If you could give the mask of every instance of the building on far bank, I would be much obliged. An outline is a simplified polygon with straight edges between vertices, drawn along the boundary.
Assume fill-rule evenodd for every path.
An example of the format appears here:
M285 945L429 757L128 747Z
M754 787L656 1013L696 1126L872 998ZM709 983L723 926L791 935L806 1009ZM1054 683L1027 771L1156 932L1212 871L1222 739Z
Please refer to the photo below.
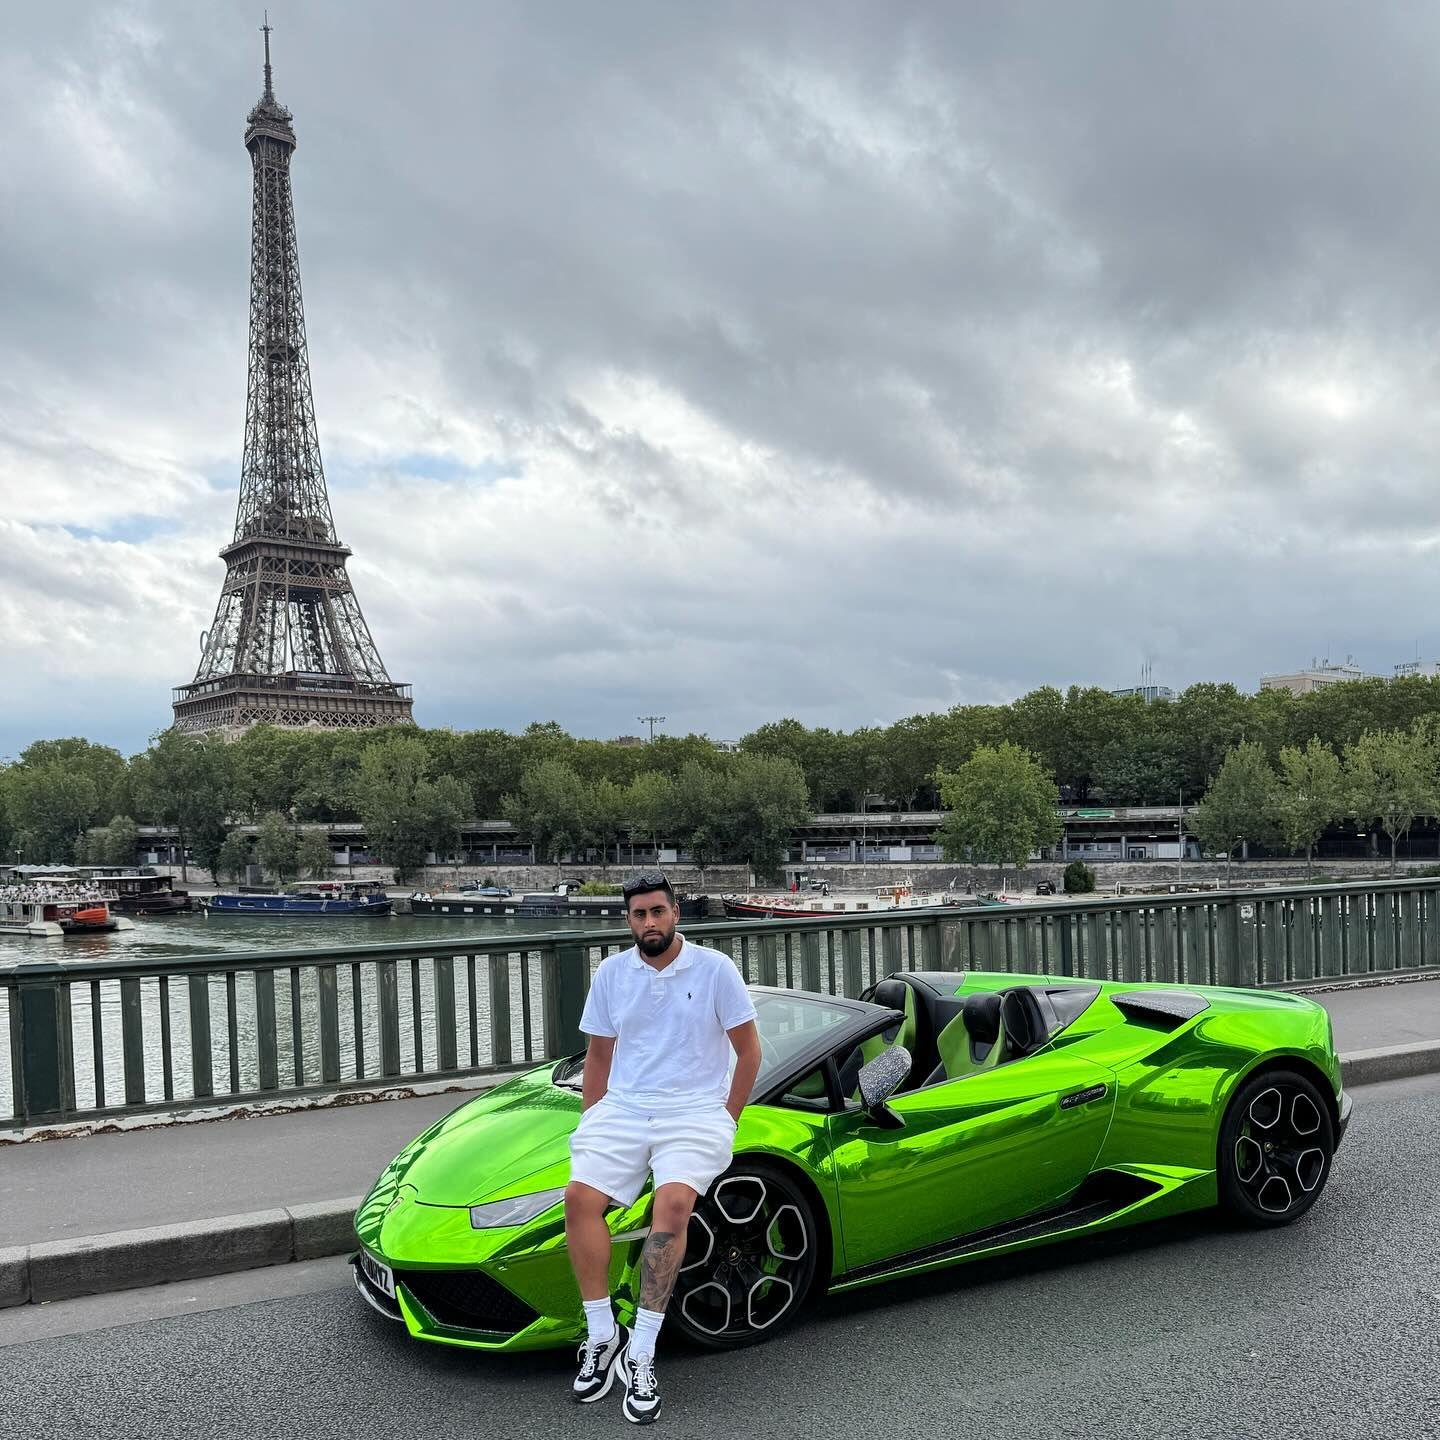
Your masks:
M1366 678L1365 672L1348 655L1344 664L1313 660L1311 667L1293 672L1261 676L1260 690L1286 690L1295 695L1305 695L1328 686L1360 680Z
M1440 661L1423 662L1417 659L1413 661L1399 663L1394 666L1394 679L1419 678L1435 678L1440 677Z
M1144 684L1135 686L1109 690L1111 695L1118 698L1141 697L1147 705L1160 700L1171 701L1176 697L1172 687L1161 684Z

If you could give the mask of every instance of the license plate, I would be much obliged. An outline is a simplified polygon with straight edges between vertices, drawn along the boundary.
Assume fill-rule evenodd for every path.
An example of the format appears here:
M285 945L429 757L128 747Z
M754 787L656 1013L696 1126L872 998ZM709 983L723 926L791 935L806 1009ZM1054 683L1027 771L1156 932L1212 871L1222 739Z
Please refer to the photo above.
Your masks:
M360 1255L360 1264L365 1277L379 1290L389 1298L396 1299L393 1274L389 1267L377 1261L366 1252L362 1251Z

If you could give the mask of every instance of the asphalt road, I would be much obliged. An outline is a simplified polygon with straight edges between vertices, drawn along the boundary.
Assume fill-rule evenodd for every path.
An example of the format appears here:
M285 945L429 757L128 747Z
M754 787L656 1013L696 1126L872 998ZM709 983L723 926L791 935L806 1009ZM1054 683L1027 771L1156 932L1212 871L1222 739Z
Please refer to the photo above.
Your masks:
M1280 1232L1235 1231L1210 1218L1177 1221L1007 1263L978 1265L825 1303L788 1332L756 1350L719 1356L670 1347L660 1357L667 1411L659 1432L673 1437L762 1436L910 1437L1192 1437L1196 1440L1440 1437L1440 1076L1359 1090L1355 1117L1326 1194L1304 1222ZM335 1262L73 1302L0 1323L5 1394L0 1435L275 1437L539 1437L556 1440L623 1433L617 1401L581 1411L567 1401L570 1358L562 1353L500 1360L413 1343L346 1291Z

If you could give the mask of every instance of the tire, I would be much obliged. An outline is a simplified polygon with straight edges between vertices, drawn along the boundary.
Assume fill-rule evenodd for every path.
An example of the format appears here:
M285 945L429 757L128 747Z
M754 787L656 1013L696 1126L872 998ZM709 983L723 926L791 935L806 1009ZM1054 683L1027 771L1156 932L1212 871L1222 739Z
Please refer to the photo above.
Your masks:
M1303 1215L1318 1198L1329 1176L1335 1145L1335 1127L1329 1100L1309 1078L1291 1070L1273 1068L1245 1082L1232 1100L1221 1126L1217 1158L1220 1203L1223 1210L1248 1225L1266 1227L1288 1224Z
M691 1218L686 1252L667 1310L667 1322L705 1349L733 1349L757 1343L784 1328L802 1308L814 1281L821 1245L815 1208L798 1183L778 1167L740 1157L697 1203Z

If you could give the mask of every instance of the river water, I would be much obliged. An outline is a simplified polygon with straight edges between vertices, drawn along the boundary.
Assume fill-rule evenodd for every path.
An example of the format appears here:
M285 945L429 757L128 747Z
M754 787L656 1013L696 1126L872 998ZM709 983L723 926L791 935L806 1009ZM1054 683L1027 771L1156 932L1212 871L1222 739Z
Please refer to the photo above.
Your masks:
M87 962L215 956L218 962L247 953L438 941L436 956L463 954L467 942L515 934L518 948L509 958L512 1060L522 1064L527 1025L534 1057L543 1054L543 1013L538 958L522 954L518 937L616 926L583 919L445 918L398 915L387 917L264 917L196 914L134 919L134 928L100 935L52 940L0 934L0 967L31 961ZM80 982L71 987L72 1037L77 1102L81 1110L125 1099L119 982L103 981L98 988L102 1081L97 1095L92 985ZM257 995L253 975L240 974L231 995L221 974L209 978L209 1008L213 1086L216 1094L229 1093L233 1074L241 1091L255 1088L259 1072ZM275 975L276 1040L280 1086L320 1081L319 980L317 970L291 958ZM344 963L337 970L341 1076L379 1079L380 1039L377 970L369 961L355 969ZM424 1069L438 1066L434 959L428 955L413 967L405 960L398 967L401 1070L416 1070L417 1041ZM459 1065L472 1064L471 1009L474 1013L474 1064L492 1064L488 968L483 955L476 960L473 1006L469 965L462 959L453 964ZM193 1095L188 982L182 976L169 981L168 998L172 1095L177 1102ZM141 982L146 1100L165 1099L162 1003L158 980ZM12 1112L9 1013L0 1013L0 1125ZM233 1071L228 1021L229 1004L234 1003L236 1038ZM293 1016L300 1013L299 1064L297 1068Z

